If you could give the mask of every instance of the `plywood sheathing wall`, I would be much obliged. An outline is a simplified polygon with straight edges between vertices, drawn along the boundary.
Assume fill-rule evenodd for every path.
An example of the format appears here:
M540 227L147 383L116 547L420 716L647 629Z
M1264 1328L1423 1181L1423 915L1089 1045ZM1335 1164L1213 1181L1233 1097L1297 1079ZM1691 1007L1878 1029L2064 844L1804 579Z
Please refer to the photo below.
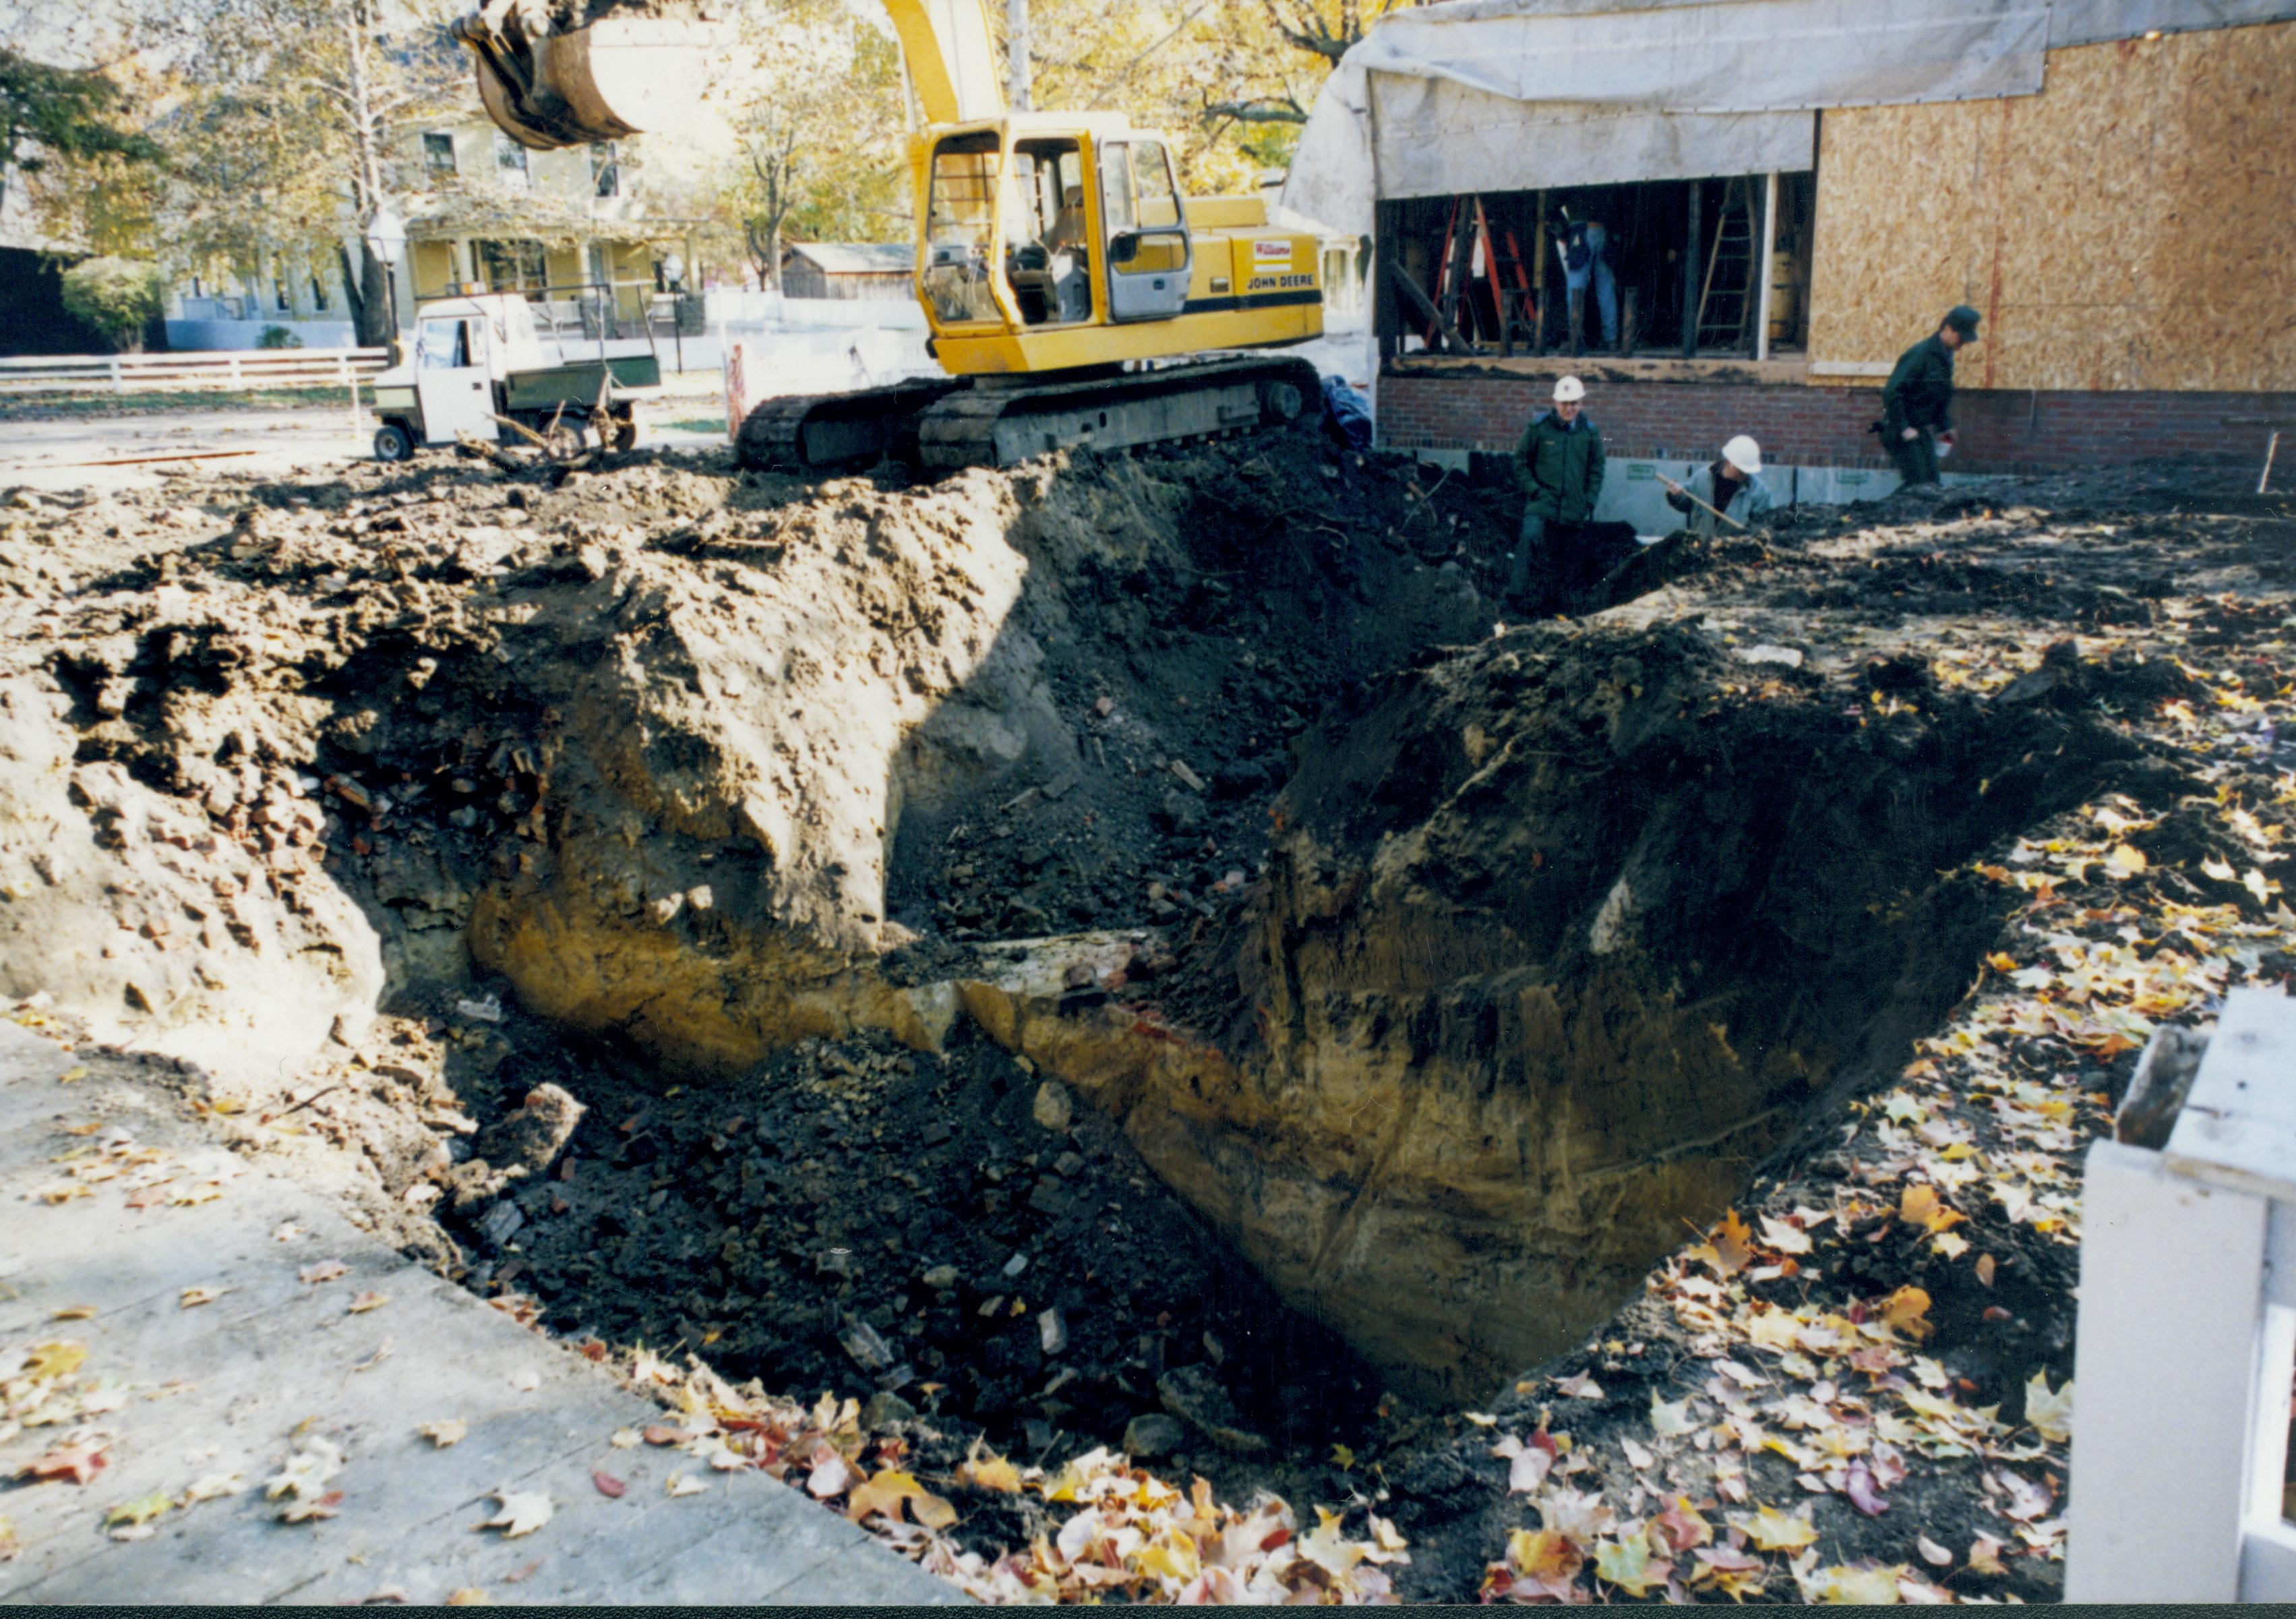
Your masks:
M2296 25L2285 22L2049 52L2042 95L1986 102L1829 111L1823 122L1809 353L1816 361L1886 362L1934 327L1946 308L1964 301L1986 313L1986 341L1961 365L1962 386L2012 389L2284 390L2296 388Z

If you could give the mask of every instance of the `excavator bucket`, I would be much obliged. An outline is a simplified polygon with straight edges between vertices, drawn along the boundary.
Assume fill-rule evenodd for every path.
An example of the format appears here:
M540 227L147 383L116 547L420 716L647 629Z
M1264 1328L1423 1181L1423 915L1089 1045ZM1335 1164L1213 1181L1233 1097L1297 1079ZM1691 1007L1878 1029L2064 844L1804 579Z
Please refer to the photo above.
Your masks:
M491 120L520 144L540 151L613 140L673 127L692 112L718 36L714 24L688 17L608 16L578 27L529 33L508 7L491 6L457 21L451 30L476 56L480 95Z

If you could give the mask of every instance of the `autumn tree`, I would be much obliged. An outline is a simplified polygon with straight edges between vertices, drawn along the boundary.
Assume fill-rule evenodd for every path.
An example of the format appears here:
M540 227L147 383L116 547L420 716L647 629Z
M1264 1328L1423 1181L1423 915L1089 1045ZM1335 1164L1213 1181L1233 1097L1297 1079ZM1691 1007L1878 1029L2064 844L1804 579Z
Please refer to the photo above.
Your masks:
M764 281L779 290L782 247L793 232L811 239L907 239L913 231L906 183L906 109L898 50L892 38L833 0L747 0L735 17L738 45L723 61L714 96L731 140L719 160L729 168L717 177L717 211L737 229L744 251ZM671 142L653 141L649 148L666 191L675 184ZM691 189L708 189L706 171Z
M119 87L102 71L56 67L36 61L18 51L0 45L0 206L5 205L12 180L41 172L53 163L108 159L144 165L159 158L158 148L126 119Z
M196 0L157 18L151 27L165 53L186 62L182 105L162 132L179 175L174 199L184 252L220 258L242 270L284 257L314 269L324 255L339 256L360 342L381 344L393 331L383 266L362 242L355 254L341 244L383 202L415 188L402 136L410 125L469 97L470 65L446 32L452 0Z
M1228 75L1203 97L1200 116L1214 132L1234 132L1239 144L1273 166L1286 164L1324 82L1345 54L1382 16L1428 0L1225 0L1228 37L1235 47L1228 60Z

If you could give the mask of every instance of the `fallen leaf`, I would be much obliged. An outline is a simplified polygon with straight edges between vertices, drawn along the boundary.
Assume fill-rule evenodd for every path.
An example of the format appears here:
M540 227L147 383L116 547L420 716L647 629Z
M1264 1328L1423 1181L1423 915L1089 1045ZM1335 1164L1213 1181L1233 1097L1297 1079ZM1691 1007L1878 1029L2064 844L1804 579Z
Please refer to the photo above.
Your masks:
M1569 1377L1556 1379L1557 1390L1566 1398L1599 1401L1604 1397L1602 1388L1593 1381L1590 1374L1581 1371Z
M1630 1464L1639 1470L1648 1470L1655 1465L1656 1459L1652 1452L1631 1436L1621 1435L1620 1441L1621 1448Z
M1751 1232L1734 1210L1729 1210L1710 1236L1710 1243L1716 1270L1726 1278L1743 1270L1752 1258Z
M18 1475L37 1482L67 1481L82 1485L88 1483L109 1462L100 1445L85 1444L55 1448L24 1466Z
M276 1475L265 1481L266 1499L275 1500L291 1495L293 1502L282 1515L283 1521L292 1523L332 1516L342 1497L340 1492L327 1492L326 1486L345 1464L341 1452L331 1441L318 1435L305 1438Z
M501 1509L496 1516L473 1525L474 1529L502 1528L504 1539L513 1539L533 1533L551 1521L555 1510L548 1496L539 1492L517 1492L497 1490L494 1493Z
M489 1604L488 1594L484 1588L466 1588L457 1589L450 1592L445 1599L445 1606L478 1606Z
M1677 1554L1712 1542L1712 1525L1691 1504L1687 1498L1677 1496L1674 1504L1652 1521L1652 1527L1663 1537L1669 1549Z
M1867 1564L1830 1566L1810 1576L1798 1564L1795 1572L1806 1600L1817 1603L1861 1606L1896 1605L1902 1599L1898 1582L1906 1573L1906 1566Z
M1662 1585L1672 1573L1671 1564L1652 1559L1647 1541L1638 1538L1625 1542L1603 1541L1596 1547L1595 1569L1598 1577L1639 1598L1645 1596L1653 1586Z
M1925 1534L1918 1534L1916 1540L1916 1548L1922 1557L1934 1566L1949 1566L1955 1558L1949 1549L1931 1540Z
M1526 1444L1514 1435L1506 1434L1492 1448L1491 1454L1496 1458L1508 1460L1510 1465L1508 1493L1535 1494L1547 1476L1556 1459L1552 1451L1534 1444Z
M221 1499L239 1492L245 1486L242 1475L236 1473L205 1475L187 1487L179 1500L179 1505L186 1507L210 1500Z
M2026 1479L2006 1469L1997 1469L1992 1475L2011 1498L2004 1511L2010 1519L2021 1522L2030 1522L2046 1516L2054 1500L2046 1486Z
M1651 1419L1653 1431L1662 1437L1675 1437L1694 1433L1701 1425L1690 1415L1691 1400L1686 1397L1680 1401L1668 1402L1654 1390L1651 1397Z
M2144 853L2130 845L2121 844L2113 849L2107 861L2108 868L2116 878L2124 880L2144 873L2147 869L2148 862Z
M1991 1575L2005 1575L2008 1572L1997 1555L2006 1542L1981 1533L1973 1540L1968 1557L1968 1566L1972 1572Z
M672 1498L689 1496L705 1492L709 1486L705 1481L689 1477L682 1474L672 1474L667 1481L666 1493Z
M88 1352L86 1344L78 1341L58 1340L36 1344L30 1350L23 1368L23 1375L35 1379L51 1379L67 1377L77 1371L85 1361Z
M420 1436L429 1439L437 1449L449 1448L466 1436L468 1430L467 1424L461 1418L435 1419L417 1426L416 1431Z
M183 1288L179 1295L179 1309L189 1309L210 1303L222 1296L226 1289L212 1286L197 1286Z
M627 1486L623 1481L601 1471L593 1471L592 1477L594 1484L600 1493L611 1499L619 1499L626 1493Z
M529 1579L542 1567L546 1559L538 1557L529 1561L503 1577L504 1583L521 1583Z
M983 1459L970 1459L960 1465L956 1475L958 1483L1001 1493L1016 1494L1021 1492L1021 1482L1017 1469L1010 1460L1000 1457L990 1456Z
M390 1302L389 1295L377 1292L360 1292L348 1304L347 1313L365 1313L380 1308Z
M614 1449L624 1450L635 1448L643 1442L642 1436L635 1430L624 1428L617 1430L610 1438L609 1442Z
M1807 1254L1812 1250L1809 1237L1800 1229L1769 1216L1761 1216L1761 1227L1765 1244L1776 1253L1795 1255Z
M1808 1517L1784 1513L1767 1505L1761 1505L1754 1515L1730 1515L1728 1523L1745 1533L1758 1549L1764 1551L1795 1550L1813 1544L1818 1533Z
M1865 1461L1853 1461L1847 1471L1843 1492L1859 1512L1868 1516L1880 1516L1889 1510L1889 1502L1880 1491L1872 1470Z
M1983 1253L1974 1263L1974 1271L1981 1286L1992 1287L1997 1269L1997 1262L1991 1253Z
M950 1502L928 1492L910 1474L889 1468L851 1491L847 1516L857 1523L876 1513L895 1523L900 1520L905 1501L919 1524L927 1529L945 1529L956 1522L957 1513Z
M292 1524L335 1517L345 1495L341 1491L332 1491L312 1499L297 1500L281 1513L281 1521Z
M2073 1413L2073 1383L2069 1380L2054 1393L2048 1389L2046 1370L2037 1370L2026 1384L2025 1418L2045 1441L2054 1443L2070 1442Z
M94 1319L98 1313L97 1306L79 1304L52 1311L50 1319L58 1321L81 1320Z
M328 1260L316 1262L300 1269L298 1273L299 1280L306 1285L316 1285L341 1277L348 1273L348 1267L341 1261Z
M1908 1285L1902 1286L1882 1301L1880 1309L1881 1316L1889 1327L1918 1341L1927 1336L1933 1328L1925 1318L1931 1302L1929 1294L1921 1288Z
M15 1557L22 1549L21 1543L12 1524L5 1517L0 1517L0 1563L4 1563Z
M165 1491L160 1491L111 1508L105 1515L102 1524L117 1539L145 1539L150 1532L146 1526L154 1519L175 1507L175 1502Z

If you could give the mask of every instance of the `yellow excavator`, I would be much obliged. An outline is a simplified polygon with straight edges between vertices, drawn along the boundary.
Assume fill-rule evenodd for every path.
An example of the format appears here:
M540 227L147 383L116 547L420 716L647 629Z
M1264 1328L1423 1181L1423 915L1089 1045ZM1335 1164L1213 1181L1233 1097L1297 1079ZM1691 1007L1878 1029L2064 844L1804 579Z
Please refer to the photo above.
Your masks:
M771 399L751 411L736 440L743 466L797 472L853 465L893 454L933 468L1011 464L1054 448L1123 447L1318 418L1323 408L1318 372L1305 359L1223 353L1303 343L1322 335L1320 244L1313 234L1272 227L1258 198L1184 196L1168 138L1117 113L1010 111L986 0L887 0L927 127L911 139L910 163L919 233L914 286L931 330L928 349L948 375L835 395ZM476 57L481 97L493 120L516 141L540 150L619 138L667 126L704 78L718 29L698 15L663 15L677 0L488 0L453 29Z

